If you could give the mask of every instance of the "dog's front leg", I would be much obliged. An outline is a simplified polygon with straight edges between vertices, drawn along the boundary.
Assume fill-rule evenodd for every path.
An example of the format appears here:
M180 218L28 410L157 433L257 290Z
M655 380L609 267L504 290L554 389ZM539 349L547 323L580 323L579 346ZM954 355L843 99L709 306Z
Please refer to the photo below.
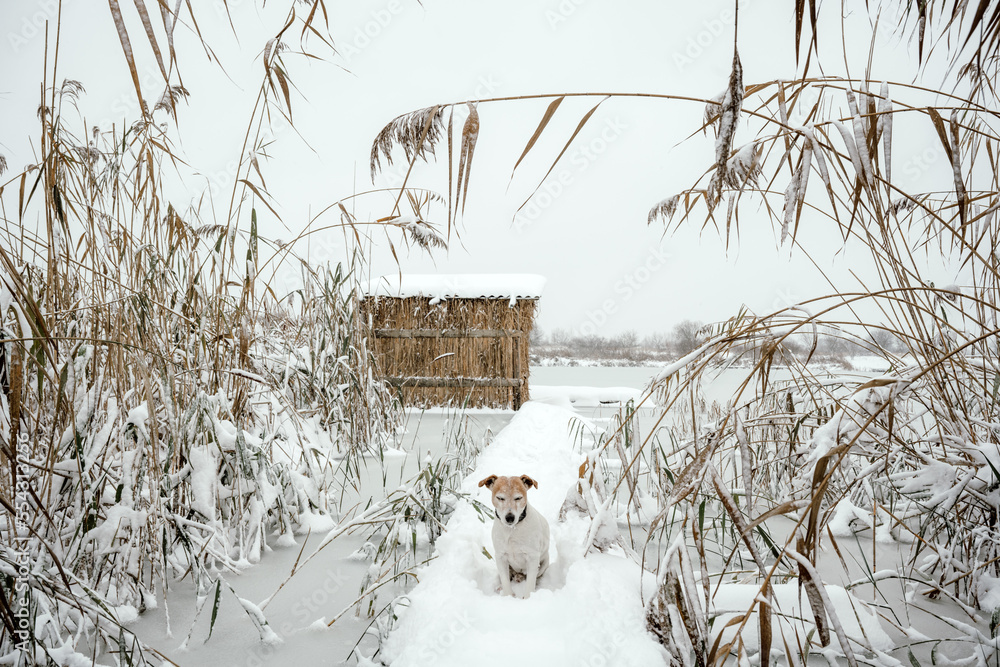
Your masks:
M525 588L522 598L526 599L530 594L534 592L536 587L536 583L539 571L539 561L536 559L531 559L528 565L525 575Z
M510 567L508 558L500 553L496 553L496 561L502 594L512 596L513 594L510 577Z

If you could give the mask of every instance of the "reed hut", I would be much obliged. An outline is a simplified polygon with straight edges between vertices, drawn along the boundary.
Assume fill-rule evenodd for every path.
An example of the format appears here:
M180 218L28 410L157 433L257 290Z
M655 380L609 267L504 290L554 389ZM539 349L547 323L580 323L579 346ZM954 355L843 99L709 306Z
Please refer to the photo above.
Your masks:
M373 331L372 345L381 371L390 383L400 388L404 404L411 406L511 407L516 410L529 398L529 341L537 302L544 284L544 277L525 274L500 275L404 275L386 276L372 281L361 303L361 312Z

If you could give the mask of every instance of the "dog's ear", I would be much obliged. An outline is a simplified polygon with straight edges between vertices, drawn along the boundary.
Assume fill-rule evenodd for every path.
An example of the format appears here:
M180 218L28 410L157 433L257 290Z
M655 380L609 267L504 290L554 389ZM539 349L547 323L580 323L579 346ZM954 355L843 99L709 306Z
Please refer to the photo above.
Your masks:
M524 483L526 487L530 488L535 487L533 488L538 488L538 483L530 477L526 475L522 475L520 478L523 483Z
M485 486L489 489L491 489L493 484L497 479L497 475L494 474L482 480L478 483L478 487L482 487Z

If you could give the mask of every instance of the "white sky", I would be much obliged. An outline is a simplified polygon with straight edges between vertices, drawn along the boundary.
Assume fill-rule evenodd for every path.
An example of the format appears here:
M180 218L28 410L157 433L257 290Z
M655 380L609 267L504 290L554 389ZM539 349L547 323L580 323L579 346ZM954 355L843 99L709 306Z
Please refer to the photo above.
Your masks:
M392 234L403 272L490 273L540 273L547 278L538 325L606 336L632 328L642 334L667 330L682 319L717 320L733 314L743 303L760 313L830 291L804 255L779 248L770 223L750 206L741 211L741 241L727 249L711 229L701 235L696 225L664 238L662 226L647 227L646 214L655 203L693 183L712 162L712 137L677 145L699 127L703 108L693 103L612 99L602 105L518 221L513 218L594 99L567 100L511 182L511 169L549 101L510 102L479 107L482 124L461 238L430 258L417 248L407 253L398 233ZM572 92L651 92L712 98L726 87L732 55L732 3L568 0L486 2L463 0L381 0L377 2L328 2L332 32L341 56L326 64L288 54L296 132L280 129L263 170L284 225L257 204L263 235L286 240L300 233L310 218L341 198L370 189L368 159L372 138L395 115L434 104L483 97ZM187 179L175 196L179 205L212 189L220 218L224 218L232 174L262 74L262 47L283 21L288 4L271 1L263 12L248 1L228 3L240 38L235 40L218 1L195 0L200 26L226 68L223 76L182 26L176 33L182 76L193 97L180 111L179 131L171 130L185 158L203 177ZM40 26L56 5L54 0L8 0L0 4L0 118L0 151L10 161L5 180L38 158L35 119L44 43ZM80 105L89 127L135 118L134 92L105 1L65 0L58 80L79 79L88 90ZM743 0L740 18L740 51L746 84L795 76L790 2ZM911 129L895 148L894 172L914 185L950 177L930 124ZM822 269L842 278L853 268L865 274L865 255L849 250L836 256L837 237L821 231L828 223L802 215L804 236ZM873 78L910 82L916 72L914 48L887 29L880 30ZM130 2L123 2L147 98L157 99L163 87ZM848 19L851 75L863 74L870 36L864 1ZM312 235L297 248L316 261L345 255L344 234L331 230ZM844 74L836 12L824 39L826 74ZM392 211L389 196L351 199L351 209L362 219L377 219ZM397 271L384 233L373 236L372 274ZM443 164L417 168L412 184L447 192ZM396 166L378 184L398 183L400 152ZM336 224L336 214L327 213L315 225ZM430 219L445 224L445 211L440 206ZM249 228L248 208L240 227Z

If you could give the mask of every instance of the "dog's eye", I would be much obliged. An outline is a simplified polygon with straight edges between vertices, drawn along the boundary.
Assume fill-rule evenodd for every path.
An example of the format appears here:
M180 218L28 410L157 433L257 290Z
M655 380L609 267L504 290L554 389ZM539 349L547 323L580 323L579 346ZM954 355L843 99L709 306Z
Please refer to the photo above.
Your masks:
M496 495L497 500L501 502L505 501L505 497L503 496L498 495L497 497Z
M515 501L519 501L523 499L523 496L516 496L514 499Z

